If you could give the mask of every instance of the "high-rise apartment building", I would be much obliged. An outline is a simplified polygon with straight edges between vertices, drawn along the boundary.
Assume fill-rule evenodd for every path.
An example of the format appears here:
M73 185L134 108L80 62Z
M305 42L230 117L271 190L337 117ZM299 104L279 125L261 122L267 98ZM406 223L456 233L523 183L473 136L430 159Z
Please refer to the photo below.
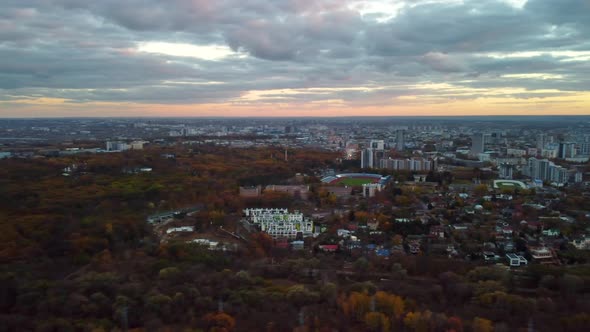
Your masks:
M558 158L563 159L569 158L573 158L576 154L575 145L575 143L569 142L561 142L563 143L559 143L558 154Z
M478 155L484 152L485 141L484 138L484 134L480 133L477 133L472 135L471 139L472 139L471 149L470 150L470 154L473 156L480 156Z
M361 168L379 168L381 160L387 157L387 152L385 149L385 142L382 140L371 140L368 148L362 150L361 155Z
M565 184L569 182L570 174L569 170L561 166L557 165L550 161L546 159L538 159L533 157L528 159L527 165L523 169L523 174L535 180L540 180L555 183L559 185Z
M403 130L397 130L396 135L396 150L399 151L403 151L405 146L405 131Z

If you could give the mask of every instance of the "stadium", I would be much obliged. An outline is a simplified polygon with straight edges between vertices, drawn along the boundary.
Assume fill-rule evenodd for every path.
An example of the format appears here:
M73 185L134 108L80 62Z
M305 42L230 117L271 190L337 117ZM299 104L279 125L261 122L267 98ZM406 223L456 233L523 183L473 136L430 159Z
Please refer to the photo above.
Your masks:
M522 181L510 180L494 180L493 183L493 188L498 189L511 189L518 188L525 189L528 187Z
M321 181L324 183L332 185L358 186L362 186L363 184L376 183L380 184L385 185L391 180L391 176L383 176L379 174L365 173L346 173L344 174L339 174L334 176L330 176L324 177Z

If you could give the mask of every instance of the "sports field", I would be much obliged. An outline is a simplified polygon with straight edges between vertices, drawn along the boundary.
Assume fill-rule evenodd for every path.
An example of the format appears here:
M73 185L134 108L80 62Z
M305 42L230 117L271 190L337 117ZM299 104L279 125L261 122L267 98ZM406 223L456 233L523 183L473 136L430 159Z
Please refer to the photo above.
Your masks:
M376 182L376 179L372 178L366 178L350 177L347 177L339 179L337 183L340 184L348 186L362 186L363 184L374 183Z
M509 188L514 188L518 186L512 183L500 182L502 183L498 183L497 185L500 189Z

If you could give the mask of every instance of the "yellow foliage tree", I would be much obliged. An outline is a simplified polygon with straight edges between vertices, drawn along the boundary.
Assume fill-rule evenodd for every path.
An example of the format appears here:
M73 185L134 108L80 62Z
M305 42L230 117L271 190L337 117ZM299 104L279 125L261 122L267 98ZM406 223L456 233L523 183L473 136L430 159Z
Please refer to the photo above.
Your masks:
M359 320L362 320L367 312L369 312L371 304L371 299L369 295L365 293L356 292L352 292L348 297L342 297L339 302L343 312L347 317Z
M387 316L382 313L378 312L369 312L365 314L364 321L368 328L372 331L377 331L386 332L390 331L391 324Z
M422 312L411 312L407 314L403 321L404 324L409 330L417 332L425 332L429 331L430 319L432 318L432 314L429 310Z
M400 297L396 295L387 293L382 291L378 291L375 295L375 301L377 310L386 314L386 315L393 316L398 320L404 312L405 308L405 304L404 300Z
M490 320L478 317L475 317L473 321L473 331L476 332L491 332L494 330L492 322Z

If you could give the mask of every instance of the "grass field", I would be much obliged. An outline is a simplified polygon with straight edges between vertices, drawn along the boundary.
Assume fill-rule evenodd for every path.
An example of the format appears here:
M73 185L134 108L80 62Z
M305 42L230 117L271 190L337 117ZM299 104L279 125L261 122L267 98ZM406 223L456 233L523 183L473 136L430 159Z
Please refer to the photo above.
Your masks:
M520 187L512 183L508 183L502 182L503 183L498 183L497 186L501 189L507 188L511 188Z
M370 183L374 183L376 179L366 178L341 178L338 182L338 184L340 184L348 186L361 186L364 184Z

